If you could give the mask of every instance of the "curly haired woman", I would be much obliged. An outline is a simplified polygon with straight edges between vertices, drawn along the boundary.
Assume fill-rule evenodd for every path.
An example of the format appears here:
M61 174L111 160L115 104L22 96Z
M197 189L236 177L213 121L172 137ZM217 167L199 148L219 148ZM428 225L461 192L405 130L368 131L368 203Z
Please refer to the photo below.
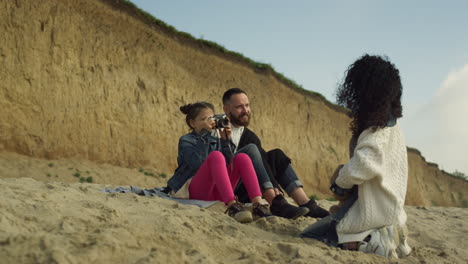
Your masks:
M321 240L330 245L339 246L344 249L361 251L396 258L408 255L412 251L407 243L406 214L404 208L408 177L408 165L405 141L397 119L403 116L401 103L402 87L398 70L388 59L377 56L371 56L366 54L349 66L343 84L339 86L336 95L338 104L350 109L352 138L350 142L350 159L346 164L339 166L335 174L336 178L330 188L340 200L345 200L342 207L327 220L333 225L328 225L325 218L322 223L313 225L304 231L303 235Z
M407 243L406 214L404 210L404 205L407 188L408 170L407 151L403 134L397 121L402 115L402 107L401 103L402 87L398 69L386 58L366 54L349 66L343 84L339 86L336 95L338 104L350 109L352 138L350 144L350 160L339 169L338 176L330 189L338 195L343 195L355 190L357 198L336 227L338 242L344 249L361 251L391 257L400 257L408 255L411 250Z

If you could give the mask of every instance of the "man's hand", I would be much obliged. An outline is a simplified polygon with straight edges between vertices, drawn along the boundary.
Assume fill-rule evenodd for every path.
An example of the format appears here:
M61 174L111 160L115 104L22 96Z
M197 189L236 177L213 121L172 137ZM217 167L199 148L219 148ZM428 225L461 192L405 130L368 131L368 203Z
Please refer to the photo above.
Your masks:
M275 196L279 195L283 195L281 191L280 193L280 191L278 188L274 188Z

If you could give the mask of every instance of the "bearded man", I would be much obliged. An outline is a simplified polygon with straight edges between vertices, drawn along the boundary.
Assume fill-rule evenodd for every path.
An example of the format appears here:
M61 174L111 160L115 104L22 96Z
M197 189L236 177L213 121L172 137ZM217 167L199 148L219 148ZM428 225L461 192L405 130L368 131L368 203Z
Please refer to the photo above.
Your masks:
M231 138L236 147L235 151L241 153L245 153L251 156L252 160L259 158L252 154L252 146L255 145L258 150L263 164L264 170L258 166L254 166L257 173L257 177L265 199L270 205L271 214L291 219L294 219L302 215L317 218L322 218L330 214L329 212L318 205L314 199L310 199L303 190L303 186L297 175L291 165L291 161L281 149L275 149L267 152L262 148L261 141L254 132L247 128L250 121L250 103L246 92L239 88L231 88L224 93L223 98L223 110L230 120L232 129ZM241 183L235 191L240 200L245 202L249 199L244 188ZM299 206L299 208L288 203L280 190L280 186ZM265 177L264 169L269 176Z

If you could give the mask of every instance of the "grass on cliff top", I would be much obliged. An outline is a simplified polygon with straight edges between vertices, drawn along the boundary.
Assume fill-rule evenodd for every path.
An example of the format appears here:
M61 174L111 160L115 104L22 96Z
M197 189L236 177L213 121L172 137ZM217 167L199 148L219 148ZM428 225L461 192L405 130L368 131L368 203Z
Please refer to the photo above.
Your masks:
M138 7L134 3L129 0L124 0L123 3L127 6L136 10L147 19L153 23L163 28L169 32L200 44L206 47L211 48L221 53L229 55L237 58L245 62L255 69L263 71L270 71L282 82L288 86L293 88L307 95L312 97L316 97L322 100L329 105L341 111L347 112L348 110L341 106L332 103L325 98L322 94L312 91L304 89L302 85L299 84L282 74L276 71L271 64L257 62L249 58L238 52L231 51L222 46L215 42L203 39L196 38L189 33L177 30L177 29L161 20L156 18L152 15Z
M441 171L447 174L452 177L464 180L464 181L468 181L468 176L464 174L464 173L457 170L455 170L455 172L450 173L443 170Z

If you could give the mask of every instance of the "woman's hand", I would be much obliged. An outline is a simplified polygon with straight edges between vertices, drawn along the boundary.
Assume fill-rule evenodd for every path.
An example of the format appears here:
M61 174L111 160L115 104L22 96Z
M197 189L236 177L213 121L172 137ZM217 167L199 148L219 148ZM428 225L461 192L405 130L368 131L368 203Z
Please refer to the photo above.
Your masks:
M219 129L219 133L220 133L222 139L227 140L229 140L231 136L232 131L231 126L229 123L223 130Z
M330 179L330 184L333 184L336 180L339 175L339 172L343 167L345 165L341 164L340 164L335 170L333 174Z
M343 189L338 186L337 186L335 182L339 175L339 171L343 168L344 165L342 164L338 166L334 172L330 180L331 187L330 188L332 191L335 199L336 199L341 202L347 199L350 193L345 191L348 189ZM338 188L338 191L336 192L332 190L337 190Z

